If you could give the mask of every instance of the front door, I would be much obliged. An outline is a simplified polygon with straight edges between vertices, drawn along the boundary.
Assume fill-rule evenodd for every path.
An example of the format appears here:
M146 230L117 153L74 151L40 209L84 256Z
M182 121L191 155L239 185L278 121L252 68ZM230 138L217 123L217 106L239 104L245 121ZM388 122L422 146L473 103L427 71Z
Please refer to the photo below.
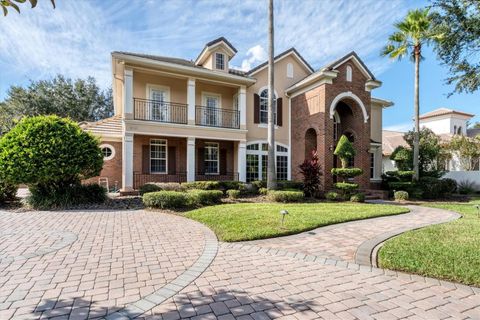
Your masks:
M205 107L202 113L202 124L208 126L219 126L220 99L220 96L208 94L204 96L204 103Z

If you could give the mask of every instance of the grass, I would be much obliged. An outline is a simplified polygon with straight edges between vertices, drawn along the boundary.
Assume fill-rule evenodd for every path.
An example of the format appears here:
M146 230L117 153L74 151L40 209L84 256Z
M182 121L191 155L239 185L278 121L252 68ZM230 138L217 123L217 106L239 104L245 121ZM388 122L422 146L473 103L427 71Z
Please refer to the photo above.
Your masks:
M391 205L340 203L312 203L292 204L270 203L243 203L239 204L231 204L206 207L188 212L184 215L206 225L215 232L220 240L229 242L262 239L294 234L332 224L355 220L405 213L409 210L405 208ZM289 213L285 218L285 222L282 227L280 211L286 209Z
M399 270L462 283L469 285L480 286L480 218L474 205L480 204L480 199L466 203L430 203L426 206L456 211L464 216L460 219L452 222L405 233L386 242L379 252L379 263L381 267L391 269Z

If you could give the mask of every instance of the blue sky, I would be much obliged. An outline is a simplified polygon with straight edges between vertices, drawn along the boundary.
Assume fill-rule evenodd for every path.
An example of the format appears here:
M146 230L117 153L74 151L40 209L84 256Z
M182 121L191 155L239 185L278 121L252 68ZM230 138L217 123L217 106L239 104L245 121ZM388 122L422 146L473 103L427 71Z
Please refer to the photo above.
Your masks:
M57 1L57 9L53 10L49 1L40 1L38 7L32 10L24 5L21 15L11 12L6 18L0 17L0 99L4 98L10 85L24 85L31 79L35 80L48 78L58 73L64 74L72 78L94 76L102 87L110 86L110 51L120 50L195 59L206 42L223 35L239 50L231 64L238 68L250 68L264 61L267 38L266 1L256 0L229 1L145 0L81 0L76 1ZM374 91L374 96L394 101L395 105L384 112L384 128L404 130L410 126L413 113L413 65L408 59L394 63L378 55L387 37L393 31L392 24L403 17L409 9L427 4L419 0L347 0L343 1L303 0L301 5L295 0L275 1L276 54L294 45L315 69L353 50L357 52L376 76L384 83L383 87ZM480 93L456 95L446 98L453 88L443 85L448 70L438 62L431 51L427 50L421 68L421 111L426 112L439 107L447 107L476 113L480 102Z

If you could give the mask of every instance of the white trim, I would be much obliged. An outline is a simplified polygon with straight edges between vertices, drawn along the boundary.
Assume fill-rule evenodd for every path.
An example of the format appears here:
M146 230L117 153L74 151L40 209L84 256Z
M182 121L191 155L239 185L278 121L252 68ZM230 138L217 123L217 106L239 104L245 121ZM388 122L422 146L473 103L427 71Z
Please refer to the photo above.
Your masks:
M168 139L156 138L150 138L149 149L149 162L150 160L149 167L149 173L152 174L168 174ZM152 161L151 152L152 140L161 140L165 141L165 172L153 172L152 169ZM159 160L163 160L160 158L155 158L155 159ZM162 146L162 144L155 144L158 145Z
M334 66L333 65L332 69L336 69L343 64L350 60L353 60L354 63L367 78L367 79L371 79L372 77L359 60L353 54L351 55L350 55L343 60L339 62Z
M122 141L122 191L129 191L133 190L133 137L134 137L133 133L129 133L125 132Z
M104 161L108 161L113 159L115 157L116 153L115 149L112 145L105 143L104 143L100 145L99 146L100 149L107 148L109 148L111 150L112 154L108 157L103 157Z
M363 103L360 98L353 93L349 91L341 93L335 97L330 106L330 119L334 119L333 118L337 104L343 99L346 98L350 98L354 100L360 107L362 111L364 118L364 123L367 123L369 118L365 107Z
M392 101L384 99L379 98L371 97L371 103L379 105L384 108L389 107L394 105L394 103Z
M232 48L231 46L226 43L224 43L226 42L222 40L210 46L205 46L198 58L195 60L195 64L198 65L202 64L207 56L209 56L206 54L210 53L211 54L216 48L221 46L224 47L229 55L229 61L236 53Z
M274 64L278 62L284 58L289 56L292 54L293 54L300 64L311 74L313 73L313 70L307 65L305 63L298 55L295 51L291 51L279 57L278 57L274 60ZM255 74L268 67L268 62L266 65L250 73L251 72L247 72L249 76Z
M291 144L291 99L292 98L288 97L288 116L289 114L288 121L288 145L289 143L288 152L288 161L287 180L290 181L291 181L292 174L291 161L292 157Z
M190 182L195 181L195 175L196 167L195 169L196 164L195 157L196 150L195 149L195 138L193 137L187 137L187 182Z
M294 71L293 64L291 63L287 63L286 70L286 76L289 80L290 79L294 78Z
M165 102L169 103L170 101L170 88L169 86L153 84L151 83L147 83L146 86L146 99L151 100L151 90L154 89L162 90L166 92L166 98L167 98Z
M327 70L323 69L308 76L302 80L291 86L284 91L292 97L292 98L300 94L326 83L327 84L333 84L333 79L338 76L338 71L333 70ZM290 93L302 89L302 91L290 95Z
M246 143L245 141L241 141L236 145L238 145L237 156L237 166L238 166L237 170L239 173L239 181L244 182L246 182Z
M151 121L133 120L128 120L126 124L127 125L137 126L142 127L148 126L160 129L162 126L167 127L175 128L194 129L199 129L207 131L228 132L243 134L245 134L249 131L245 129L236 129L213 127L190 125L163 123ZM150 132L147 132L139 130L129 128L128 132L139 134L143 134L150 135L154 133ZM232 139L228 138L223 140L230 140L239 141L245 139ZM194 136L198 138L202 138L205 136L198 136ZM169 135L172 136L183 136L181 135ZM205 139L211 139L212 137L210 136ZM191 135L185 135L182 137L187 137ZM222 139L219 135L218 139ZM166 137L169 134L165 133ZM124 131L127 132L127 130Z
M196 82L195 78L189 78L187 81L187 123L195 124L195 106Z
M267 90L269 89L268 85L266 86L264 86L259 89L257 93L259 95L263 92L261 91ZM279 98L278 97L278 93L274 87L275 99Z
M213 63L216 70L220 70L224 71L228 68L226 68L225 54L217 51L212 53L214 59ZM217 55L221 55L223 60L223 68L217 68Z
M201 94L202 101L202 105L206 107L206 97L214 97L218 98L218 100L219 104L217 108L221 108L222 106L222 95L217 93L208 92L204 91L202 91Z
M349 65L347 65L346 68L346 77L345 77L347 82L352 82L353 76L353 71L351 66Z

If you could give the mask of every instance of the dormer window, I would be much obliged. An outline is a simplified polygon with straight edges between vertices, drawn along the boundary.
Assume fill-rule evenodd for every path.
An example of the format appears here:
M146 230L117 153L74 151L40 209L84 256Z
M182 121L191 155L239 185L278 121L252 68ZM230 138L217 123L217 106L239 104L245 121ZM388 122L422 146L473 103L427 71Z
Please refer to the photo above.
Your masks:
M215 53L215 68L220 70L224 70L225 68L225 58L224 54L220 53Z

